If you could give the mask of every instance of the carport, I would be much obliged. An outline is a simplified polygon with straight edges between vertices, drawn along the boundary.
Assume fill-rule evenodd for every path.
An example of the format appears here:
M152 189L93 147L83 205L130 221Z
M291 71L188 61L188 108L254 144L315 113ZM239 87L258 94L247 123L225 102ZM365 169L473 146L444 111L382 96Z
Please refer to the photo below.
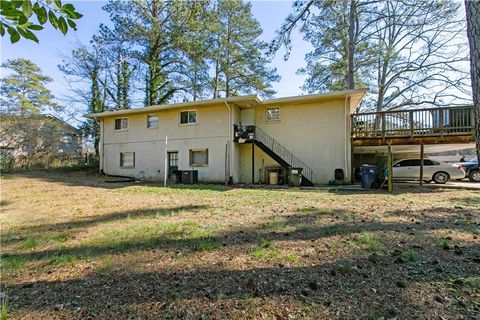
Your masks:
M387 162L388 177L393 177L393 162L395 158L414 156L421 158L420 171L420 185L423 185L423 171L425 154L470 148L475 146L474 127L474 113L473 106L452 107L386 111L382 112L356 113L351 115L351 132L352 178L354 174L355 162L357 156L369 155L370 159L380 160ZM393 192L393 179L388 178L388 191Z

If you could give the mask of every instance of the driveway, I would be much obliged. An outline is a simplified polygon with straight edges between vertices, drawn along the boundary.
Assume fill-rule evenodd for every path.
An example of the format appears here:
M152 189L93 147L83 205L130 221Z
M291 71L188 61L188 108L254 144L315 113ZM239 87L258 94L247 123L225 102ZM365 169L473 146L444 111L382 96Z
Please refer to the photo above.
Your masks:
M466 180L458 181L450 181L445 184L436 184L432 182L430 183L424 184L425 187L436 187L445 188L445 187L449 188L470 189L476 189L480 190L480 183L471 182L465 179ZM395 182L395 184L406 184L419 185L419 181L410 181L406 182Z

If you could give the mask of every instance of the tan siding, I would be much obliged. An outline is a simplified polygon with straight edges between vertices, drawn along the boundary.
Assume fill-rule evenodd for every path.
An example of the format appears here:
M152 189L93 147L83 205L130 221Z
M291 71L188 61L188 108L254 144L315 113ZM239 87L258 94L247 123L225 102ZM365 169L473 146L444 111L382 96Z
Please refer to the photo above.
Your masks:
M105 118L104 145L105 152L104 167L105 173L143 177L154 180L163 180L164 168L165 136L168 136L168 151L179 151L179 170L185 170L194 169L199 171L199 179L203 181L216 182L224 181L225 171L225 146L228 140L228 114L226 106L220 105L204 106L197 109L197 124L191 125L180 125L180 112L185 109L165 110L154 113L159 115L159 128L147 128L147 114L133 114L128 116L129 122L128 130L119 132L114 130L114 117ZM189 167L189 150L196 148L209 148L209 162L208 167ZM129 169L120 168L120 152L135 152L135 168ZM186 108L185 110L194 110Z
M314 170L314 182L324 184L334 178L334 169L339 168L344 169L346 174L350 176L349 168L345 168L347 144L349 137L346 131L345 100L333 100L333 101L302 104L279 104L270 106L280 106L280 122L266 122L265 117L266 106L258 106L256 112L256 125L266 132ZM251 158L251 155L242 153L242 166L252 162L246 158ZM252 168L242 168L241 172L246 172ZM346 164L350 162L349 157Z

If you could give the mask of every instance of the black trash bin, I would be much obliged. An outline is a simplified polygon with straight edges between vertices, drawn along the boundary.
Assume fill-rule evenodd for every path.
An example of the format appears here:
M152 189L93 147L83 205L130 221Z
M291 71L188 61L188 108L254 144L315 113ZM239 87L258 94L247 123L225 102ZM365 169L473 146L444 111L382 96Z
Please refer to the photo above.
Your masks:
M361 184L362 188L367 189L378 188L379 186L379 180L380 168L379 166L371 165L363 165L360 167L361 177Z

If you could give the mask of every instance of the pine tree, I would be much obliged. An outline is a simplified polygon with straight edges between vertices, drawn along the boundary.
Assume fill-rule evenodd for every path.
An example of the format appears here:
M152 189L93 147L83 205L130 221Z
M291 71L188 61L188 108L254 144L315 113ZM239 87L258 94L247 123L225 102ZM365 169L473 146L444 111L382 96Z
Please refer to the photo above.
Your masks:
M266 96L272 96L275 92L271 87L271 82L280 80L275 68L266 67L270 60L264 55L268 47L267 43L259 40L262 30L259 23L251 14L251 3L245 3L240 0L219 0L212 9L216 14L215 26L212 30L212 40L213 46L212 57L214 68L214 77L212 85L214 98L222 96L226 97L244 94L259 93Z
M149 1L143 0L131 1L112 0L103 8L109 13L113 23L113 33L126 41L131 48L129 54L141 63L148 82L144 85L146 105L153 105L165 103L171 99L177 89L174 84L175 74L184 63L182 52L185 41L185 34L203 2L172 0L168 1L156 0Z
M0 89L1 97L2 113L10 113L22 115L35 114L45 111L48 108L59 109L58 105L54 100L54 96L46 86L53 80L49 77L41 73L41 69L29 60L21 58L8 60L0 67L12 71L0 80L1 87Z
M358 87L364 87L368 81L369 73L365 71L364 67L372 63L372 50L371 45L366 39L362 38L359 32L360 24L364 22L362 10L357 1L343 0L318 2L317 7L318 13L312 15L309 21L302 30L305 34L304 38L313 45L314 50L306 55L307 66L299 70L298 74L309 75L303 87L304 90L310 93L351 89Z

